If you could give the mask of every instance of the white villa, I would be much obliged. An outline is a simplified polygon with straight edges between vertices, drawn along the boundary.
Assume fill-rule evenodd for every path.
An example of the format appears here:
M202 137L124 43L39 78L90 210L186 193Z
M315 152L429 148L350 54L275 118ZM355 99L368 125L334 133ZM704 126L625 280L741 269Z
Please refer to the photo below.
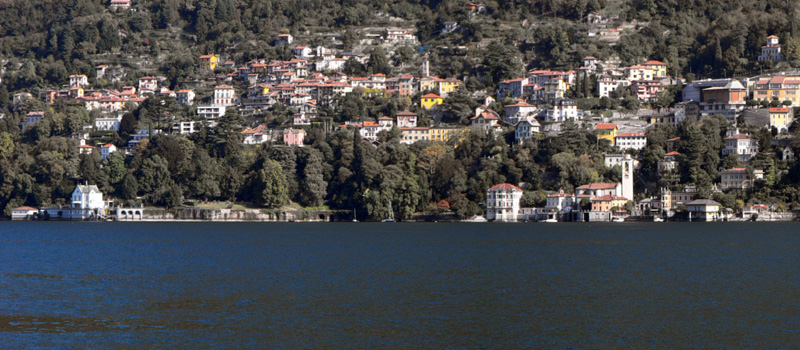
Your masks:
M517 221L520 208L520 203L523 193L523 189L508 183L501 183L492 187L487 190L486 205L486 219L498 221Z

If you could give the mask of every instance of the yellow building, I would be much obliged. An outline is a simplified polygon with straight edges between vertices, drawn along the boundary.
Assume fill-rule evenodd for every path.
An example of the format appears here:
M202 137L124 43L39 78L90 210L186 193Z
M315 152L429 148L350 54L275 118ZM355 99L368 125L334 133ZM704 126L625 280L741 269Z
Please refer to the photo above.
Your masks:
M446 79L442 79L436 81L438 91L440 96L447 96L451 92L455 91L461 84L460 80L453 78L448 78Z
M421 97L421 106L426 109L430 109L431 108L435 105L439 105L443 103L443 98L438 95L431 93L425 95Z
M618 130L616 124L598 124L596 127L597 136L598 140L601 139L605 139L610 141L610 145L615 145L615 142L617 131Z
M758 101L764 100L769 102L774 100L783 101L790 101L793 106L800 106L800 76L788 76L776 75L772 76L761 77L756 83L754 90L754 99Z
M434 90L436 90L436 87L437 79L440 79L428 76L425 76L419 79L419 91Z
M218 64L219 59L217 55L209 54L211 55L206 55L200 56L200 65L203 69L207 69L211 70L215 69Z
M653 71L653 76L656 78L662 78L667 76L667 67L666 63L654 60L651 60L641 65L649 68Z
M628 201L626 198L613 195L604 195L606 196L596 197L591 200L592 204L592 211L611 211L613 208L622 209Z
M774 127L780 131L788 130L788 128L792 121L791 110L790 108L769 108L769 113L770 127Z
M429 129L430 141L437 141L446 142L454 138L463 139L465 134L468 129L466 128L453 128L437 127L433 127Z

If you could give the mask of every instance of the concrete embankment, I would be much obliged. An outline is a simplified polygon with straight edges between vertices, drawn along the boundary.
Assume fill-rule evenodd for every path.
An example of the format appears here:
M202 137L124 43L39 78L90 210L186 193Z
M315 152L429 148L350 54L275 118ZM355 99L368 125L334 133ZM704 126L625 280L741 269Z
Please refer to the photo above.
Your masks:
M275 222L291 222L296 221L313 222L352 221L352 213L347 211L304 209L228 209L187 207L185 208L121 208L113 209L109 213L114 220L119 221L218 221L252 221Z

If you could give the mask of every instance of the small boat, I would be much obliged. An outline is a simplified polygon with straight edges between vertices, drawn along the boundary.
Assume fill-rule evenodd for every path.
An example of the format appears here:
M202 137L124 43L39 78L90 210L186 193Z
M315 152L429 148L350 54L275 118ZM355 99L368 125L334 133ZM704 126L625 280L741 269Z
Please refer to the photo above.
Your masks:
M612 220L612 222L624 222L624 218L622 217L613 217Z
M664 219L659 217L654 217L653 222L664 222Z
M354 207L353 213L353 217L352 222L356 223L359 221L356 218L356 211Z
M553 218L549 218L545 220L542 222L551 223L557 223L558 221L557 219Z

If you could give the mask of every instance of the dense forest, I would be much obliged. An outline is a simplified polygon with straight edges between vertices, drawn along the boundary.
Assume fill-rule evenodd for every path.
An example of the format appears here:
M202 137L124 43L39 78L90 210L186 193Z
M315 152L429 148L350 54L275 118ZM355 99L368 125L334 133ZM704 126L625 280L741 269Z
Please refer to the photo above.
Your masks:
M435 74L465 79L465 88L447 98L456 111L453 122L465 122L477 105L468 93L478 90L493 91L498 82L534 68L565 69L578 67L584 56L593 55L602 59L617 55L626 65L653 58L668 63L669 73L687 78L731 76L800 65L800 33L796 33L798 3L754 0L710 1L597 0L487 1L485 13L474 17L460 1L362 1L141 0L132 11L109 11L107 0L34 1L0 2L0 55L3 59L0 107L6 116L0 122L0 206L6 216L14 206L57 204L66 199L78 181L92 183L124 203L136 202L171 207L199 201L247 202L270 208L294 203L304 207L358 208L374 219L386 218L390 207L404 220L417 211L436 210L431 204L446 198L458 216L478 214L487 188L499 182L528 183L522 205L543 205L546 192L596 181L618 181L618 171L604 167L602 153L613 149L581 126L567 122L559 136L519 145L511 143L513 130L497 138L476 132L445 144L431 142L400 144L398 130L382 134L377 144L362 142L353 129L310 128L306 147L294 148L277 144L243 145L241 130L254 122L230 112L219 125L188 136L157 134L127 157L120 151L101 161L99 154L78 154L74 137L97 116L80 106L61 102L47 106L39 101L12 107L11 93L61 87L72 74L85 74L94 82L97 64L116 64L128 69L127 78L114 84L101 79L94 87L134 85L137 77L152 73L166 76L169 88L178 89L188 82L230 71L198 72L197 56L213 52L240 63L253 59L289 59L293 54L287 45L273 45L278 33L291 33L310 45L334 45L326 33L333 33L344 49L355 49L369 27L406 26L415 28L422 48L461 44L471 48L466 55L433 49L425 53ZM648 132L648 146L642 153L641 181L636 184L638 193L656 193L659 187L689 182L730 208L754 201L796 204L799 199L797 164L770 159L772 135L767 130L751 130L760 140L766 156L755 161L769 176L751 192L736 194L710 194L711 185L719 180L719 167L735 166L735 159L719 157L725 122L712 117L700 123L654 128ZM195 113L178 106L173 98L151 98L124 115L120 133L92 133L93 140L124 145L137 128L163 129L162 117ZM332 121L367 120L415 106L406 98L347 96L338 102L340 109L320 112ZM368 72L402 73L399 67L418 68L420 47L374 56L367 65L349 67L351 73ZM600 11L617 24L636 23L614 46L588 37L587 14ZM680 176L675 179L659 179L655 168L666 139L676 134L683 140ZM776 66L755 61L766 35L780 34L789 60ZM45 120L21 132L19 126L26 112L45 109ZM463 30L442 34L444 21L460 21Z

